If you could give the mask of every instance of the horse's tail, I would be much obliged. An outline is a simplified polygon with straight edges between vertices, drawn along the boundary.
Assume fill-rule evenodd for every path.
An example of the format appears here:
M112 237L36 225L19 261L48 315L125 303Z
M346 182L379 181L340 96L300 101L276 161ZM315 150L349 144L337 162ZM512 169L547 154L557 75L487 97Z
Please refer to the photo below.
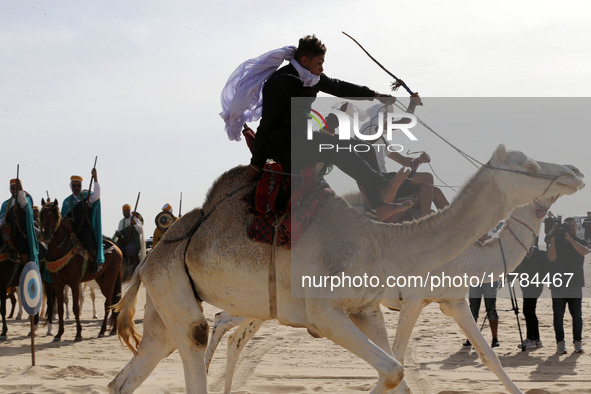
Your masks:
M136 304L138 292L141 284L140 269L146 259L144 259L140 265L139 264L133 275L127 290L119 302L114 307L114 311L119 313L117 320L117 330L119 339L121 343L126 345L135 355L136 353L142 337L138 332L133 319L136 309Z

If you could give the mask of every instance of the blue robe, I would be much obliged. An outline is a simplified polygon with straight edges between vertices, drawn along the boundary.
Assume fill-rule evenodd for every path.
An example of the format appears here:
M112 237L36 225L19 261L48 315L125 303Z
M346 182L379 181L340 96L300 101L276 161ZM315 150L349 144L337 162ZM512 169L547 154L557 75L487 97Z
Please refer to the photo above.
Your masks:
M39 267L38 252L38 245L35 228L34 229L33 208L32 210L33 204L31 196L26 194L27 204L24 210L25 210L26 224L25 222L27 237L27 241L29 252L29 260L34 261ZM13 204L17 203L14 198L10 198L3 203L0 212L0 218L7 219L7 215L10 208L12 208Z
M97 246L97 255L94 261L98 264L104 264L104 250L102 240L102 230L101 213L100 198L96 201L89 204L90 212L90 217L96 248ZM88 190L83 190L79 196L71 195L63 201L61 213L62 218L66 217L77 204L88 196Z

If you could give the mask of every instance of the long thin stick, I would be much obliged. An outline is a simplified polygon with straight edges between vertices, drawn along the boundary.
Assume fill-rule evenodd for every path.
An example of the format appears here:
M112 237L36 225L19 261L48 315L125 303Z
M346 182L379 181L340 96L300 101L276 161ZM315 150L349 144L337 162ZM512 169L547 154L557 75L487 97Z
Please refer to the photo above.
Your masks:
M94 178L95 177L91 176L90 184L88 189L89 193L90 196L90 193L92 186ZM94 162L93 169L97 168L96 167L96 163L97 163L98 156L95 156L95 160Z
M135 205L134 210L133 212L137 212L137 208L139 203L140 197L141 192L138 192L138 194Z
M17 174L16 178L18 181L19 177L19 172L20 168L18 167L21 165L17 164Z
M181 216L182 200L182 191L180 194L179 210L179 215L178 213L179 217L178 215L179 219L182 215Z
M397 87L400 86L404 87L407 92L412 95L415 93L402 81L402 80L398 78L392 73L388 70L378 61L356 40L351 36L343 31L342 33L348 37L356 43L370 58L372 60L389 75L396 80L396 84L394 84L393 90L396 90Z

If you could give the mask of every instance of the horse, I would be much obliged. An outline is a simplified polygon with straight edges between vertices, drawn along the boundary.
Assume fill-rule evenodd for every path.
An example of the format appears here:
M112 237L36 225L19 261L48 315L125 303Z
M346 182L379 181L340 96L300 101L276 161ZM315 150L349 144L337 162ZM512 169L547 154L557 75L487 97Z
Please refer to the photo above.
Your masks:
M15 287L19 285L19 281L24 264L19 261L18 253L9 246L9 242L4 242L0 236L0 312L2 319L2 330L0 334L0 341L5 341L7 337L6 307L7 291L7 287Z
M57 200L52 201L42 199L42 208L40 212L40 220L43 237L47 243L48 250L46 258L48 270L52 280L58 304L59 328L53 342L59 342L64 332L64 286L68 285L72 289L73 307L77 328L75 341L82 341L82 327L80 321L80 283L95 280L98 284L102 293L106 297L104 306L105 312L103 322L98 337L104 337L106 330L110 307L119 301L121 290L121 272L122 254L119 248L111 241L103 237L103 243L105 247L105 262L96 274L85 267L88 263L88 253L80 244L75 235L71 231L72 226L67 224L68 218L62 220ZM111 335L116 333L116 322L112 326Z

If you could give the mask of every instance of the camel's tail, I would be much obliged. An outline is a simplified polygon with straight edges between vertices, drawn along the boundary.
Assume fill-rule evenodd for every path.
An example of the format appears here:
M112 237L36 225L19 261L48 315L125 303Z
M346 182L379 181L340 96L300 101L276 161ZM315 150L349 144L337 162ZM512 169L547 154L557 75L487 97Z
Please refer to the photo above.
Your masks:
M138 292L141 284L140 269L146 259L141 262L135 270L127 290L119 302L114 307L115 312L119 313L117 320L117 330L119 339L121 343L126 345L135 355L136 353L142 337L138 332L133 319L136 309L136 304Z

